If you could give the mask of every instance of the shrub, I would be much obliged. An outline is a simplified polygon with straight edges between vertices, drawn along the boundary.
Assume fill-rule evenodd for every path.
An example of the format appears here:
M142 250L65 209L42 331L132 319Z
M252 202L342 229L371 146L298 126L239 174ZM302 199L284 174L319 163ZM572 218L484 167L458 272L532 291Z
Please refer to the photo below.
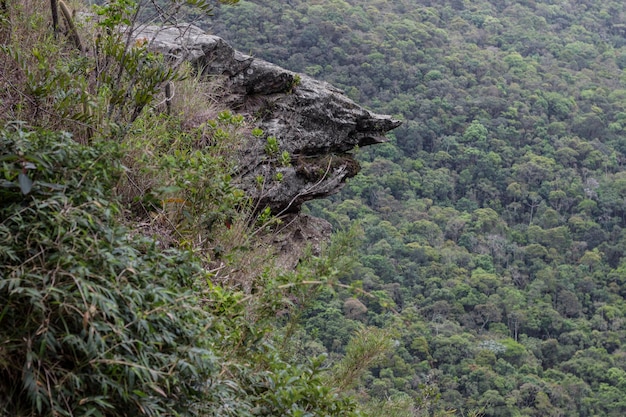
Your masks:
M108 191L119 171L112 163L111 146L84 147L73 142L67 135L44 132L28 132L18 129L0 131L0 157L3 180L0 184L0 341L0 402L9 415L171 415L172 411L183 414L220 411L219 415L229 415L222 407L233 404L235 385L219 381L220 361L210 347L212 316L199 308L197 297L182 288L204 274L189 252L179 251L159 252L153 243L130 238L113 220L118 208L107 200ZM25 174L32 184L29 190L19 186Z
M106 141L89 147L74 143L68 134L26 130L17 123L0 132L0 307L0 415L57 415L132 416L193 415L212 416L295 415L352 416L357 404L323 382L322 357L298 365L283 357L284 353L271 342L281 339L272 324L290 296L286 291L297 287L267 275L261 293L252 297L213 285L197 257L190 251L160 249L156 243L132 234L115 222L120 211L109 195L120 174L118 146ZM314 268L318 276L325 276L324 268ZM288 274L299 282L303 276Z

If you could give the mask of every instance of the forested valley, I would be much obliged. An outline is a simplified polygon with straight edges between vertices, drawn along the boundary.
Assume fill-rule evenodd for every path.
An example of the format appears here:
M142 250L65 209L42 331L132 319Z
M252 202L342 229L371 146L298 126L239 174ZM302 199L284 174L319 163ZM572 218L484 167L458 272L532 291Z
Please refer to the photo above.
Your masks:
M626 7L621 1L397 0L214 0L0 1L0 417L9 416L421 416L624 416L626 412ZM361 170L335 197L306 204L304 212L328 220L336 231L331 243L304 252L296 269L281 268L272 245L284 221L245 195L236 183L239 151L254 141L265 151L261 165L288 167L292 156L280 148L283 138L266 137L251 118L220 102L221 80L208 81L187 65L173 66L132 31L142 18L169 23L191 22L225 39L241 51L342 88L353 101L403 121L385 143L357 150ZM282 178L258 176L259 187Z
M356 390L361 397L380 402L381 415L467 415L472 412L488 416L623 416L626 412L626 169L626 7L622 1L389 0L241 1L237 6L220 6L203 26L245 52L342 87L348 96L380 113L393 114L404 121L385 144L359 150L362 171L335 197L308 205L309 212L328 219L337 230L362 229L355 269L341 281L357 291L324 292L303 314L307 333L300 336L307 353L328 353L331 360L342 357L353 330L364 324L391 330L396 346L391 355L365 375Z

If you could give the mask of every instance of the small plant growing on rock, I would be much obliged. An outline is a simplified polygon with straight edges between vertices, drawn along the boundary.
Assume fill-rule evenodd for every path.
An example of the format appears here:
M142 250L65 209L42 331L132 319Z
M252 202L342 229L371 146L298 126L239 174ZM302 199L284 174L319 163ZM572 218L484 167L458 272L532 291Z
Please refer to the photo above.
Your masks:
M283 151L280 156L279 161L280 165L284 167L287 167L291 165L291 157L288 151Z
M302 80L300 75L299 74L295 74L293 77L289 87L288 93L293 93L297 86L301 85Z
M277 138L273 136L268 136L266 140L265 151L265 153L269 156L274 156L278 154L279 150L279 146Z

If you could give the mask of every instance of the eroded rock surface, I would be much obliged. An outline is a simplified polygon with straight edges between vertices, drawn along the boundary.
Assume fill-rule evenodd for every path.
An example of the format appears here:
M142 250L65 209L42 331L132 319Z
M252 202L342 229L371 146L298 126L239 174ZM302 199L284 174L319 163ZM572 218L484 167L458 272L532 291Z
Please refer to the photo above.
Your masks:
M346 179L355 175L360 167L348 152L355 147L385 142L385 133L399 126L400 122L390 117L373 113L356 104L333 86L236 51L221 38L207 34L200 28L193 26L163 27L150 26L142 29L136 36L148 40L151 46L176 61L187 60L205 76L225 76L227 88L223 98L235 110L249 116L264 133L259 137L250 136L248 145L242 154L237 182L252 196L260 200L259 207L270 206L273 213L298 212L302 203L311 199L323 197L338 191ZM276 137L279 151L272 154L266 150L267 136ZM290 165L281 164L281 154L288 151L291 161ZM260 185L258 180L261 176L266 180Z
M273 238L272 245L276 251L276 256L277 264L285 269L289 270L295 268L306 248L309 247L312 254L317 255L321 254L323 247L330 239L332 230L332 226L328 221L305 214L292 214L285 216L283 225L277 231Z

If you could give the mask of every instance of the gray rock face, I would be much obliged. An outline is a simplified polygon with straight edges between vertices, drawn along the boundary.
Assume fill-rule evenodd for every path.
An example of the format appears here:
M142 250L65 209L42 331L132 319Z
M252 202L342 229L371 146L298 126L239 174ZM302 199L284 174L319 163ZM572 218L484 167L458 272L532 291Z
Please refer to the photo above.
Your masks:
M276 260L278 265L285 269L290 270L295 268L306 248L310 247L311 253L317 256L321 254L324 245L330 240L332 229L332 225L325 220L301 213L299 214L287 215L284 220L284 227L279 228L273 239L272 244L276 251Z
M339 190L346 179L355 175L359 170L358 164L348 152L356 147L386 142L385 133L399 126L400 122L390 117L373 113L354 103L339 90L326 83L287 70L267 62L236 51L221 38L207 34L195 26L175 27L161 27L149 26L139 31L136 37L147 39L152 47L175 61L189 61L204 76L225 76L227 87L223 98L236 111L245 115L264 132L259 138L250 134L248 146L242 154L236 181L245 191L258 200L260 208L269 206L274 214L297 212L304 201L326 196ZM266 146L268 137L276 138L279 150L275 152L267 151ZM281 153L289 152L291 164L281 164ZM265 181L259 183L261 176Z

